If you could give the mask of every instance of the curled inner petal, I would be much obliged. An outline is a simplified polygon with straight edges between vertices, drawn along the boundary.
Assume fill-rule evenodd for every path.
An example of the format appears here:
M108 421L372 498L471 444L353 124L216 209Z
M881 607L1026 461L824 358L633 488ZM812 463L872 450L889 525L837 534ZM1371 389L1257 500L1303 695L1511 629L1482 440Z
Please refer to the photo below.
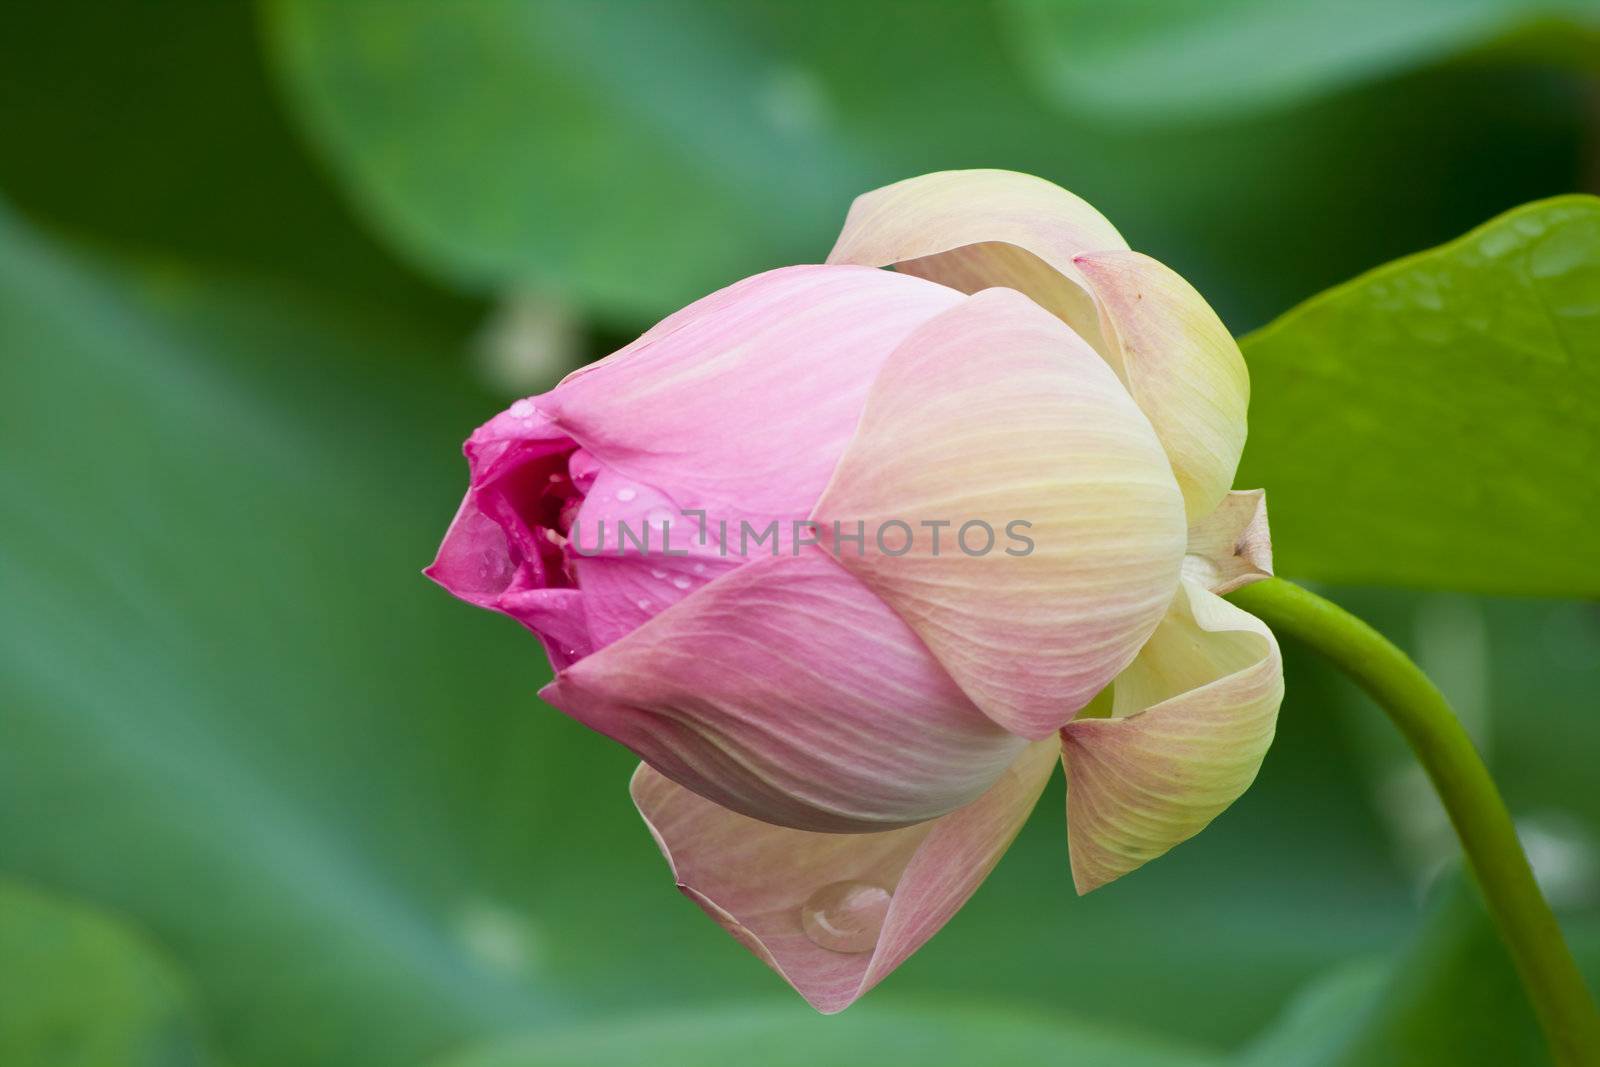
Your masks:
M1271 539L1267 519L1264 489L1245 491L1231 491L1211 514L1190 526L1183 574L1219 595L1273 575Z
M1116 679L1111 718L1078 718L1061 730L1062 757L1068 780L1067 812L1069 848L1075 885L1082 894L1128 873L1200 831L1244 792L1253 780L1272 740L1283 690L1282 665L1276 641L1264 623L1187 579L1167 616L1135 661Z

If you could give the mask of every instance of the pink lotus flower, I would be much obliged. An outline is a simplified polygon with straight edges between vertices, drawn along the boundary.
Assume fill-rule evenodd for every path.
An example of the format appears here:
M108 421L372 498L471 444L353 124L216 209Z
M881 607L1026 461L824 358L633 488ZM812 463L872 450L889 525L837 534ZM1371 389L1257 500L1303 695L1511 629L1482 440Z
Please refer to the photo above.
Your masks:
M631 793L686 894L825 1013L843 1009L924 943L976 889L1019 831L1059 758L1068 777L1068 847L1076 887L1087 893L1197 833L1251 783L1272 737L1283 686L1277 646L1267 627L1217 595L1270 572L1262 493L1229 492L1245 436L1248 377L1236 344L1203 299L1175 273L1135 251L1088 204L1043 180L1004 171L927 174L859 197L827 264L784 268L741 281L674 314L623 349L493 418L467 441L471 485L429 574L460 598L514 617L540 637L557 672L543 698L641 756Z

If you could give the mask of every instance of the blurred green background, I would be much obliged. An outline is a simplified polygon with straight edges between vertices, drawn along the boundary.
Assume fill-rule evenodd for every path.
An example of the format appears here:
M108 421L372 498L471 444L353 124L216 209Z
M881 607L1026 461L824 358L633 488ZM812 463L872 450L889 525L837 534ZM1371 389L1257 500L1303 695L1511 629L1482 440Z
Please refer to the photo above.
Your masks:
M1326 287L1543 196L1600 188L1600 15L1594 3L1455 0L1348 3L800 2L62 2L9 4L0 21L0 1064L514 1067L537 1064L1504 1064L1541 1062L1538 1038L1504 956L1454 865L1449 830L1376 709L1294 647L1278 740L1254 789L1201 837L1115 885L1078 900L1067 872L1059 779L998 871L945 930L861 1005L824 1020L679 895L625 793L631 757L536 700L548 670L534 640L509 621L459 605L420 577L465 485L458 444L477 423L702 293L760 269L824 256L854 194L929 169L996 165L1049 177L1097 204L1133 243L1187 275L1241 335ZM1361 369L1377 406L1293 393L1298 365L1277 334L1248 349L1257 382L1246 471L1288 502L1277 546L1290 576L1366 582L1331 594L1369 616L1435 674L1483 743L1585 969L1600 979L1600 621L1595 548L1548 539L1539 508L1511 519L1470 493L1444 533L1430 526L1388 555L1382 520L1356 517L1346 460L1401 501L1442 479L1468 486L1492 450L1566 529L1593 530L1593 488L1576 497L1474 424L1442 428L1428 375L1460 382L1466 362L1386 381L1399 356L1356 333L1327 359ZM1562 369L1566 404L1592 416L1600 343L1593 307L1574 302ZM1587 430L1558 460L1592 477L1600 458ZM1600 281L1600 239L1577 253L1583 284ZM1474 557L1478 526L1505 541ZM1384 436L1409 422L1408 453Z

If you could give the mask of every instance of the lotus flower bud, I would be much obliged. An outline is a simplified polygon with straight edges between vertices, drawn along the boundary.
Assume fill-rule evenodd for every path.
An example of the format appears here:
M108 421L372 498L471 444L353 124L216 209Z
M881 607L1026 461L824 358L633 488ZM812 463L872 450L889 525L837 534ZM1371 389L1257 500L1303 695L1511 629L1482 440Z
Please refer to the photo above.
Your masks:
M686 892L824 1012L845 1007L930 937L982 881L1022 824L1058 759L1068 772L1069 854L1080 892L1114 879L1199 831L1249 785L1271 738L1282 687L1277 647L1266 627L1216 595L1271 571L1262 496L1229 493L1245 434L1248 381L1236 344L1206 303L1172 271L1136 252L1087 204L1045 181L1004 171L928 174L860 197L827 264L784 268L738 282L668 317L630 345L491 419L466 442L470 486L429 574L460 598L512 616L540 638L557 673L542 697L641 756L632 794Z

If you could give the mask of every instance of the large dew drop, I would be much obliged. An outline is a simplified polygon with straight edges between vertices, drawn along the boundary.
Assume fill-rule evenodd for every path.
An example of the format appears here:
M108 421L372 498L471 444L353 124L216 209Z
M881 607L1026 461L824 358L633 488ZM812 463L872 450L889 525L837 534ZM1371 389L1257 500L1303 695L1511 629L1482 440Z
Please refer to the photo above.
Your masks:
M878 941L893 895L882 887L859 881L841 881L826 885L811 895L801 907L800 919L804 933L817 946L837 953L858 954L871 952Z

